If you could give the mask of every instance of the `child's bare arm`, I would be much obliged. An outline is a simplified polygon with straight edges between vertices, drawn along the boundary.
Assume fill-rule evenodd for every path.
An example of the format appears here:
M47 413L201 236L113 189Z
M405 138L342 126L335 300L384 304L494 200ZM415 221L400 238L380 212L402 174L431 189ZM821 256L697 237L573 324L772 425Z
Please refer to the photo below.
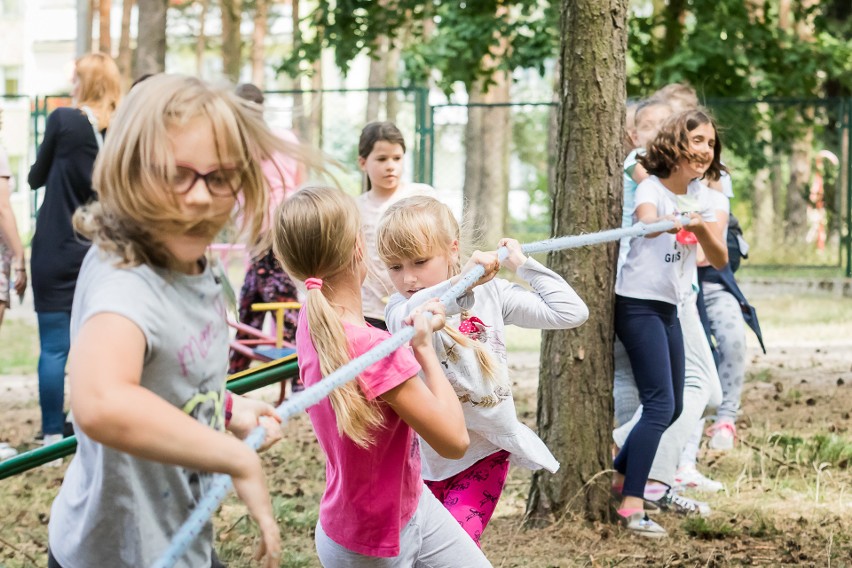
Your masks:
M445 375L432 346L432 332L443 327L443 309L436 300L423 305L409 320L415 324L416 332L412 345L415 356L420 364L424 377L423 381L416 375L381 396L408 425L412 427L436 452L447 459L459 459L464 455L469 444L469 437L460 403ZM432 311L436 316L430 322L422 315L422 311Z

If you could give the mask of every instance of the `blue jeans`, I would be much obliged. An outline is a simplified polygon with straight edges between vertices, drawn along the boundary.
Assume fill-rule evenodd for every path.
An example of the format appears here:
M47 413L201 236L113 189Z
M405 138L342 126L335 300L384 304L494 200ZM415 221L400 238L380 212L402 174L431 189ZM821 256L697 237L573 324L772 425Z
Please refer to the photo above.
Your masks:
M65 371L70 345L70 312L53 312L37 312L40 346L40 352L38 364L39 394L40 405L42 414L42 431L45 435L62 434L64 421L64 393Z

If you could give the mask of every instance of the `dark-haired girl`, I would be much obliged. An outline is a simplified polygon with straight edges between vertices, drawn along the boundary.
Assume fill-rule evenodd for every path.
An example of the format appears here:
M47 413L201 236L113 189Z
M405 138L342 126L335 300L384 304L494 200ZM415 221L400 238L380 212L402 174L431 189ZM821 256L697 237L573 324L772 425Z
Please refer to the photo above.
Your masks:
M618 513L630 531L643 536L664 537L665 530L646 516L644 509L644 489L662 434L677 418L682 410L684 379L684 343L677 312L679 300L692 286L696 272L697 244L701 244L708 260L714 266L723 267L727 261L727 251L717 230L715 213L702 179L717 180L724 168L720 161L721 147L713 121L703 110L690 110L670 117L638 162L651 174L635 191L634 222L650 223L670 218L676 226L670 231L632 239L629 253L616 282L616 333L626 348L643 406L642 417L633 429L614 461L616 473L615 486L621 490L622 499ZM681 225L679 215L689 215L689 224Z

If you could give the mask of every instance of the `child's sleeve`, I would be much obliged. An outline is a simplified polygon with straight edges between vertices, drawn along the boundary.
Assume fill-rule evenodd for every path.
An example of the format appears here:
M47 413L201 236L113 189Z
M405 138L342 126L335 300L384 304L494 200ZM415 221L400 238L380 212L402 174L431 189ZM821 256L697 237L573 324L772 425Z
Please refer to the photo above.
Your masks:
M529 257L516 273L533 287L533 292L515 284L502 280L496 281L501 288L500 293L503 309L503 318L505 323L522 327L544 329L569 329L579 326L587 320L589 314L588 307L574 290L563 278L534 259Z
M363 371L358 378L358 382L367 399L373 400L408 380L419 373L421 368L410 349L403 347L396 350L388 356L383 358ZM374 347L388 337L383 337L373 343L370 348Z
M724 197L722 194L702 185L702 190L700 198L701 211L700 212L702 219L706 222L717 222L718 220L716 213L718 208L710 192L716 193L722 197Z
M647 203L653 204L659 212L659 193L653 181L649 178L640 183L636 189L634 205L634 214L639 205Z
M432 287L421 290L408 299L398 293L392 294L385 309L385 321L389 332L394 333L403 327L403 322L413 310L430 299L442 296L452 286L448 280ZM445 306L447 317L472 308L474 303L474 293L469 290Z

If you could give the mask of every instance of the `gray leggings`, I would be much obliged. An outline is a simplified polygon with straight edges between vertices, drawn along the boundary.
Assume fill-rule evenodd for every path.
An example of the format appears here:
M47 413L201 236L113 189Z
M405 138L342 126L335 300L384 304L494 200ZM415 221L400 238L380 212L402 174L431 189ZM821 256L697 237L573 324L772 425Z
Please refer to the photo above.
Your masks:
M402 530L400 536L400 553L397 557L383 558L362 555L345 548L328 537L318 521L315 535L317 552L321 563L326 568L348 567L357 568L453 568L491 568L491 564L467 533L436 498L429 489L424 486L418 506L412 518Z
M745 373L746 353L745 325L739 303L722 285L714 283L702 283L704 299L711 328L720 357L718 369L723 393L723 398L717 412L717 417L735 420L740 406L740 402Z

